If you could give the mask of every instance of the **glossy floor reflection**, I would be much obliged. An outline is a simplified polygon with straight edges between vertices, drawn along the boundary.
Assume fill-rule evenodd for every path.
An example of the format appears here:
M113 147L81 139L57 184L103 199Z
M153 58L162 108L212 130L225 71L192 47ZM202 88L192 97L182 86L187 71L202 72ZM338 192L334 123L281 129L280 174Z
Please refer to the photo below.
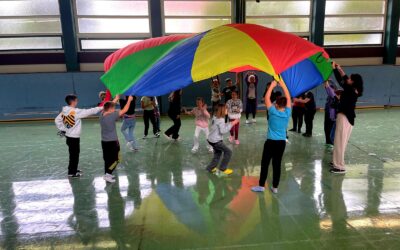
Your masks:
M250 186L257 183L266 123L261 112L256 125L241 125L241 145L232 147L234 152L231 167L236 171L232 177L225 178L207 174L203 169L211 157L203 143L200 152L194 155L190 152L194 127L192 119L188 118L183 123L181 143L173 143L160 139L139 140L141 150L137 153L128 152L123 147L123 162L118 171L118 183L106 186L101 177L103 167L99 137L99 124L95 121L85 121L81 145L81 156L80 167L85 171L83 179L69 180L65 177L67 156L64 140L57 138L53 123L37 123L10 125L0 125L0 219L1 223L0 248L13 249L218 249L400 249L400 114L400 110L360 111L348 151L348 173L344 176L336 176L329 173L327 164L330 160L330 153L325 149L322 125L323 114L318 113L315 122L315 137L305 138L298 134L291 134L284 160L280 193L275 196L267 192L263 196L249 192ZM139 122L136 131L137 136L142 135L143 125ZM170 125L169 120L165 119L161 123L164 129Z

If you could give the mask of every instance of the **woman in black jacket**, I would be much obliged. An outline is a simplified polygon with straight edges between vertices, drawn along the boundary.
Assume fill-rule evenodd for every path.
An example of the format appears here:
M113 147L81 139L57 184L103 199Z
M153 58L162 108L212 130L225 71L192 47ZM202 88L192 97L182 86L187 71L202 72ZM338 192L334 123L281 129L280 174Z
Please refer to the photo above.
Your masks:
M356 103L359 97L361 97L363 93L363 78L358 74L352 74L348 77L340 66L334 62L332 64L337 81L343 89L338 106L334 144L332 167L330 171L332 173L342 174L346 172L345 167L344 157L347 145L353 128L356 115L355 112Z
M180 117L181 111L181 100L182 90L176 90L170 94L169 98L168 98L170 103L168 113L168 115L173 122L173 125L163 134L169 139L179 140L179 132L181 125L181 121Z

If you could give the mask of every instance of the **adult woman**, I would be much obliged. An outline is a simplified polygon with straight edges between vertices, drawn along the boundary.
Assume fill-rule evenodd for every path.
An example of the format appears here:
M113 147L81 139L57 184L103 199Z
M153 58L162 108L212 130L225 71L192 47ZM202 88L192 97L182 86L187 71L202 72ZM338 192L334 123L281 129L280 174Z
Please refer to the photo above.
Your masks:
M346 148L353 128L356 115L355 112L356 103L359 97L361 97L363 93L363 80L360 74L356 74L346 75L341 66L333 62L332 65L337 81L343 89L338 106L334 144L332 167L330 171L332 173L342 174L346 172L344 158Z

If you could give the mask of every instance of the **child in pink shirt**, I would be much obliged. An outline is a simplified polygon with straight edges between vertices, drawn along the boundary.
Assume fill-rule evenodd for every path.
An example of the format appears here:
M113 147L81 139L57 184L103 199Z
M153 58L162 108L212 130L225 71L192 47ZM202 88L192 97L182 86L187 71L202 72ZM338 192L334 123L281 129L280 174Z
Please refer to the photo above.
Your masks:
M199 138L200 132L204 132L207 140L209 135L209 131L208 124L210 117L210 115L208 111L207 112L207 107L202 97L198 97L196 100L196 107L191 110L190 112L186 112L186 114L195 116L195 122L196 126L194 136L194 142L192 150L192 153L196 153L198 151L199 147ZM213 150L211 146L207 144L207 149L208 147L209 152L213 152Z

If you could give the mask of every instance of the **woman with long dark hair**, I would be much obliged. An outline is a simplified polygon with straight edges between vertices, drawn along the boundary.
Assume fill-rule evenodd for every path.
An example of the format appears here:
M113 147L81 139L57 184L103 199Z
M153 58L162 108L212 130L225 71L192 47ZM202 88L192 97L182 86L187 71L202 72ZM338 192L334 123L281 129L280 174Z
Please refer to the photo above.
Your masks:
M346 75L341 66L333 62L332 65L337 81L343 89L338 106L334 144L332 167L330 171L332 173L342 174L346 173L344 157L347 145L353 128L356 115L355 113L356 103L359 97L361 97L363 93L363 80L360 74L356 74Z

